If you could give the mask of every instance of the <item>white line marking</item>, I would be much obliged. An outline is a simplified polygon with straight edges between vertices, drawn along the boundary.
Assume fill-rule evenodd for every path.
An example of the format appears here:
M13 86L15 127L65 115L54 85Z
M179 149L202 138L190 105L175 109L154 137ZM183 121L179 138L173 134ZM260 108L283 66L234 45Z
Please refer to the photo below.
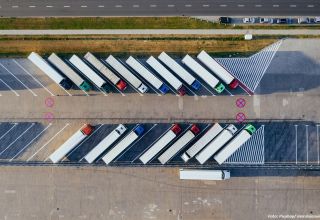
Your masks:
M104 8L106 6L102 5L97 6L100 8Z
M296 165L297 163L297 126L299 125L295 125L295 136L296 150Z
M227 5L223 4L218 6L222 7L227 7Z
M54 6L49 5L45 6L48 8L52 8Z
M239 3L238 7L244 7L244 5L240 4Z
M168 7L175 7L175 5L168 5Z
M202 5L202 7L210 7L210 5Z
M115 5L116 8L121 8L123 6L121 5Z
M306 145L307 159L307 165L308 163L309 156L308 153L308 142L309 144L308 139L308 126L310 125L305 125L306 127Z
M65 161L72 153L76 150L84 143L94 135L104 124L101 124L93 133L86 138L76 147L69 153L67 154L61 162Z
M87 5L81 5L81 8L87 8Z
M58 135L68 126L69 126L69 123L67 123L61 130L56 133L53 137L49 139L49 141L44 144L41 148L38 148L40 149L36 151L32 156L27 159L27 163L29 161L39 152L46 146ZM48 156L47 160L49 158Z
M252 95L245 90L247 89L244 89L240 84L239 87L243 90L250 96Z
M52 95L50 96L56 96L47 88L37 79L29 72L21 65L14 59L12 60L26 73L30 76L39 84L49 93Z
M320 159L319 161L320 157L319 159L320 155L320 151L319 140L319 125L316 125L317 131L317 142L318 156L317 154L318 158L318 164L320 163Z
M216 96L213 92L209 91L211 90L209 89L203 84L201 84L203 88L205 88L212 96Z
M9 73L17 80L26 88L35 96L37 96L37 94L36 94L28 87L18 78L10 71L1 63L0 64L8 73Z
M11 143L2 151L1 150L0 155L2 155L2 153L12 146L17 140L21 137L30 129L36 124L34 123L32 123L31 126L30 126L22 133Z
M69 8L70 6L69 5L65 5L64 8Z
M9 160L10 162L15 158L26 148L36 139L45 131L50 127L51 127L52 123L51 123L45 128L43 129L45 130L43 130L34 138L24 147L15 155Z
M18 125L18 123L14 123L14 125L0 137L0 140L8 134L14 127Z
M255 7L262 7L262 5L255 5Z
M72 94L71 94L64 88L59 84L56 84L61 88L70 96L72 96Z
M13 8L18 8L20 6L15 5L13 6L11 7Z
M273 5L273 7L279 7L279 5Z
M157 7L157 5L150 5L150 7Z
M140 7L140 5L133 5L132 7L136 8Z
M296 7L296 5L290 5L290 7Z
M21 96L14 90L6 83L1 79L0 80L0 81L8 87L16 96Z
M311 8L315 6L313 5L307 5L307 7Z
M188 4L186 5L184 6L186 7L192 7L192 5Z
M30 4L29 8L35 8L37 6L31 5Z
M231 96L235 96L228 90L225 86L225 91Z

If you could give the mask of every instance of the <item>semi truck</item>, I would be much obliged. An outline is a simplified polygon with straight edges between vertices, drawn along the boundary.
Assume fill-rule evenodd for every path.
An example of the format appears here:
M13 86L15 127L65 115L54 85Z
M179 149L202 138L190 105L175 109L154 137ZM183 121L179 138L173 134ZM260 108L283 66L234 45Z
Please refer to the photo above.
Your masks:
M186 162L188 161L198 153L210 142L224 129L217 123L215 123L200 139L189 148L186 152L181 155L181 158Z
M71 89L72 85L72 83L71 81L60 74L45 61L41 56L34 52L32 52L28 57L29 60L34 64L41 70L50 78L56 83L62 87L67 90Z
M144 128L142 125L138 125L137 127L126 136L119 142L109 151L103 156L102 160L107 164L108 164L114 160L115 158L119 156L121 152L122 152L127 148L144 133Z
M98 157L114 143L124 134L127 129L123 124L119 124L121 125L118 125L116 129L115 129L109 134L96 146L84 157L87 162L90 163L94 162Z
M180 179L185 180L225 180L230 179L230 171L226 170L205 170L187 169L180 169L179 174L180 172Z
M197 57L205 66L213 72L224 82L232 89L236 89L239 84L239 83L234 77L231 73L230 73L220 64L208 54L204 51L203 51L199 53Z
M163 94L165 94L168 92L169 88L159 79L153 74L144 66L141 63L131 56L125 62L136 72L142 77L148 81L149 83Z
M225 87L221 82L201 65L189 55L187 55L182 59L182 63L184 64L190 69L207 83L210 87L216 91L216 92L221 93L224 91Z
M225 161L238 149L249 139L256 130L256 129L253 125L249 124L246 127L220 151L214 156L214 158L220 165Z
M183 85L181 81L177 78L169 71L157 60L152 56L146 61L146 62L164 79L178 92L180 96L184 96L186 93L185 87Z
M134 88L138 89L141 93L145 93L148 91L148 87L142 83L140 79L139 79L124 66L121 62L111 55L109 55L109 56L106 60L107 63L116 71L130 83Z
M49 156L49 158L53 163L57 163L61 160L73 149L82 141L93 132L93 127L89 124L85 124L82 128L75 133L65 142L55 151Z
M173 59L168 55L164 52L162 52L158 57L159 60L161 61L170 69L175 73L189 85L193 88L193 89L198 90L201 88L201 85L199 81L197 80L186 70Z
M66 76L77 86L82 90L87 91L88 91L91 89L91 85L81 77L69 66L57 55L54 53L52 53L48 58L49 62L52 64L60 71Z
M101 73L113 84L120 90L123 91L126 89L127 85L125 81L121 79L116 75L105 65L97 58L92 54L89 52L87 52L87 53L84 57L85 60L89 63Z
M192 125L190 129L185 133L177 140L173 144L173 145L168 148L165 152L158 157L158 160L163 164L167 163L171 158L172 158L184 147L192 140L193 140L200 131L200 130L196 125Z
M70 63L71 63L81 72L90 80L100 89L108 93L110 90L109 85L108 87L107 82L103 79L95 72L83 61L76 55L74 55L69 59Z
M160 138L139 158L142 163L145 164L152 160L155 156L171 142L181 131L181 129L179 125L177 124L173 124L173 126Z
M220 149L232 138L237 131L237 128L233 125L231 124L225 129L211 142L197 155L196 154L196 158L200 164L203 164Z

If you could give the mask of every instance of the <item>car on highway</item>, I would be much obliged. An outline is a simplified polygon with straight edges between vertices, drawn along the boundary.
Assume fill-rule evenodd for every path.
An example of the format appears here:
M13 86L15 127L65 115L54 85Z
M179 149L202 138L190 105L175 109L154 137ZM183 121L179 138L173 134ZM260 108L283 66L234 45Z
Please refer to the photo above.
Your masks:
M320 23L320 17L315 17L314 20L315 23Z
M251 17L252 18L247 17L245 18L243 18L243 23L255 23L255 18Z
M271 18L260 18L259 21L261 23L273 23L273 19Z
M229 17L220 17L219 19L219 23L222 24L230 24L231 22L231 18Z
M276 22L278 24L288 24L289 23L289 19L287 18L278 18Z
M299 17L298 19L298 23L301 24L307 24L311 23L310 19L307 17Z

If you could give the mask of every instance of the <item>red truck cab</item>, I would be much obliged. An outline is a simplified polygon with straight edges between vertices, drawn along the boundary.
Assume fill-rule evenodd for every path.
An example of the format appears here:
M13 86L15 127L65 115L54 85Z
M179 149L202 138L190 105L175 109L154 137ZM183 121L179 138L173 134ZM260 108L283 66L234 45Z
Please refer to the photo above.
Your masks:
M124 91L126 89L127 85L127 83L122 80L120 80L116 85L119 90Z
M197 125L193 124L190 130L191 130L191 132L195 135L197 135L200 131L199 127Z
M181 131L182 130L178 124L174 124L171 129L177 136Z
M91 134L93 130L93 128L90 124L86 124L81 128L81 132L86 135L87 135L87 136Z

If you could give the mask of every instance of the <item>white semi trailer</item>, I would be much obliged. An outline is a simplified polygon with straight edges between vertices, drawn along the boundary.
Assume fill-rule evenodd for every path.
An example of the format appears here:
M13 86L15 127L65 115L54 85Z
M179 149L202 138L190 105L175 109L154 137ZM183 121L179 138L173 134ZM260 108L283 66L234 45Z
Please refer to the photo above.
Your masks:
M177 92L178 90L179 95L182 96L186 94L186 91L181 81L176 77L169 71L157 60L152 56L146 61L163 79L165 79Z
M92 133L93 129L91 125L87 124L86 124L79 130L74 134L64 143L55 151L49 156L49 158L53 163L57 163L61 160L73 149L83 140Z
M203 164L220 149L230 140L237 131L237 128L233 125L231 124L225 129L211 142L196 156L196 158L200 164Z
M96 146L84 157L87 162L90 163L94 162L98 157L114 143L122 136L127 129L126 128L124 125L120 124L121 125L118 125L116 129L115 129L110 133Z
M141 93L145 93L148 91L148 87L142 83L140 79L139 79L124 66L121 62L111 55L109 55L109 56L106 60L107 63L116 71L130 83L134 88L138 89Z
M187 55L182 59L182 63L184 64L200 77L213 89L219 93L221 93L224 91L225 87L221 82L201 65L189 55Z
M203 51L199 53L197 57L201 62L213 72L224 82L231 88L234 89L239 85L239 83L234 77L231 73L230 73L220 64L208 54L204 51Z
M95 68L100 72L113 84L120 90L122 91L126 89L127 85L126 82L121 79L116 75L98 59L92 54L90 52L86 52L88 53L84 56L84 59L88 62Z
M214 158L220 165L225 161L238 149L249 139L256 130L254 126L250 124L248 124L245 128L220 151L214 156Z
M94 83L97 87L105 92L109 92L110 90L110 89L106 81L103 79L95 72L83 61L76 55L74 55L69 59L70 63L71 63L81 72L90 80Z
M198 153L222 131L224 129L217 123L215 123L200 139L189 148L186 152L181 155L181 158L186 162L193 157Z
M180 169L180 179L185 180L223 180L230 179L230 171L224 170L205 170L187 169Z
M150 161L163 149L181 132L181 129L179 125L178 124L174 124L169 131L168 131L159 139L139 158L143 163L144 164L148 163Z
M81 77L69 66L57 55L54 53L52 53L48 58L49 62L52 64L66 76L77 86L82 90L87 91L88 91L91 89L91 85Z
M201 88L201 85L199 81L197 80L186 70L173 59L168 55L164 52L162 52L158 57L159 61L160 60L169 68L175 73L189 85L192 86L193 89L198 90Z
M32 52L28 57L29 60L34 64L41 70L56 83L61 86L65 89L69 90L72 86L72 82L71 81L60 74L53 68L49 65L47 61L44 60L41 56L34 52Z
M168 92L169 88L159 79L153 74L144 66L141 63L131 56L126 60L126 62L127 64L142 77L148 81L149 83L163 94L165 94Z
M185 146L193 139L197 136L196 135L200 132L200 130L196 125L192 125L192 127L177 140L173 144L173 145L168 148L165 152L158 157L158 160L163 164L167 163L171 158L172 158Z

